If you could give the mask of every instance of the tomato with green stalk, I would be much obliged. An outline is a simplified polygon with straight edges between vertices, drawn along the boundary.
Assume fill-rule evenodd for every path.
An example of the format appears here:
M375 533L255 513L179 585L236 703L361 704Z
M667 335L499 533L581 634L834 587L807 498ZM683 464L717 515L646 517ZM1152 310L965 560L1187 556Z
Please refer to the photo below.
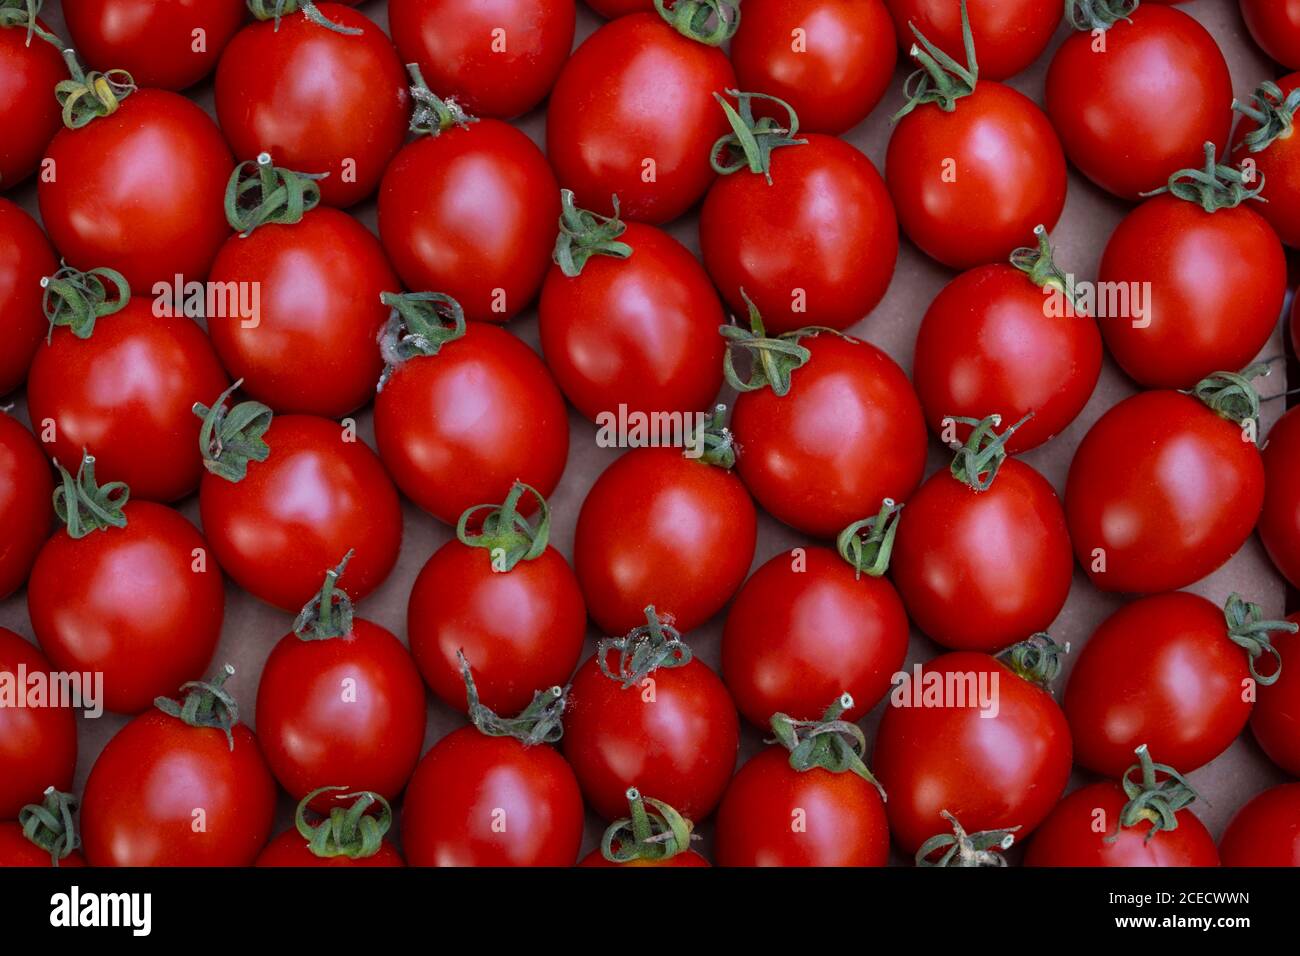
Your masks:
M1253 165L1252 177L1262 184L1266 201L1257 207L1258 213L1268 220L1283 243L1292 248L1300 248L1300 137L1296 130L1296 117L1300 109L1300 71L1274 81L1264 81L1257 87L1248 103L1233 100L1233 109L1253 124L1235 148L1233 158L1239 166Z
M41 803L24 805L18 813L16 822L0 822L0 868L11 867L85 867L85 860L78 851L80 843L73 816L77 807L77 800L73 794L62 792L51 786L46 789Z
M297 805L294 827L273 840L260 853L254 865L260 867L400 867L404 864L398 851L385 837L392 824L393 816L389 803L383 796L372 791L342 792L350 789L343 786L325 786L308 793ZM313 824L307 818L308 809L327 796L331 799L325 818ZM354 800L346 809L338 801ZM376 805L380 808L376 815L369 812Z
M584 867L709 867L708 860L690 848L691 839L699 839L693 833L693 824L668 804L650 797L644 797L635 786L626 791L630 816L615 821L605 830L600 847L588 854L578 865Z

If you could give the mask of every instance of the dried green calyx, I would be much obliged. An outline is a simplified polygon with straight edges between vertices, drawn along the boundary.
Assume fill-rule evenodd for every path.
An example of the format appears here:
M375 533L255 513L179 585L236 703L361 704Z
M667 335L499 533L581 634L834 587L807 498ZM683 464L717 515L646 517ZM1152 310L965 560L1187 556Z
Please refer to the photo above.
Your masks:
M105 73L84 71L72 49L65 49L63 55L71 77L56 84L54 92L61 107L63 124L70 129L81 128L97 118L109 115L117 111L122 101L137 89L131 74L123 70L111 70Z
M354 802L347 808L340 806L331 807L327 816L313 826L305 816L312 802L327 792L349 790L344 786L325 786L312 791L299 802L295 815L295 825L299 834L308 841L308 849L316 856L322 858L344 857L355 860L373 857L382 848L384 837L391 827L393 816L390 804L382 795L372 791L336 792L333 798L340 801L355 798ZM370 813L369 809L377 803L380 809L377 816Z
M755 391L769 386L777 397L786 395L790 390L794 372L809 361L811 352L799 342L802 338L832 331L815 327L804 328L773 337L767 336L761 315L742 287L740 293L748 308L749 330L734 324L722 325L718 331L728 342L728 347L724 353L724 377L729 385L739 392ZM750 353L752 363L748 379L741 378L734 365L733 348Z
M857 724L841 719L842 715L854 706L853 698L845 692L829 706L820 720L799 720L782 713L774 714L770 721L777 742L790 752L789 763L794 770L804 772L818 767L833 773L852 772L875 787L884 802L887 798L885 791L864 762L867 746L864 733Z
M471 507L461 515L456 528L457 539L466 546L487 549L492 556L493 570L500 572L510 572L520 561L537 559L545 551L549 540L550 510L545 498L535 489L517 480L504 502L500 505L484 504ZM519 503L524 494L530 494L538 504L538 518L535 526L519 512ZM475 533L470 531L470 525L478 513L487 510Z
M94 532L112 528L126 528L127 520L124 510L130 495L129 487L121 481L98 485L95 476L95 457L84 452L75 478L60 463L54 462L62 479L53 494L53 505L56 515L65 526L69 538L80 539Z
M919 867L1005 867L1008 863L1002 854L1013 845L1020 826L1001 829L967 833L954 815L945 809L939 815L951 825L952 832L937 834L923 843L915 854L915 864ZM941 850L945 852L936 860L930 860L931 855Z
M260 226L269 223L288 225L299 223L306 212L316 207L320 201L320 188L316 182L329 174L306 174L273 165L270 154L263 151L255 161L240 163L230 175L224 199L226 217L229 225L245 238Z
M532 701L524 711L512 718L501 717L481 702L468 660L462 650L456 653L466 690L467 709L470 720L479 731L489 736L512 737L527 746L557 742L563 735L562 717L567 704L567 689L556 686L536 691Z
M737 99L739 110L733 108L721 94L714 93L732 128L732 132L721 137L715 142L710 153L711 167L720 175L728 175L746 168L751 172L765 176L767 183L771 185L771 155L779 147L805 145L807 140L797 138L799 124L796 112L789 103L775 96L729 89L724 93ZM776 104L787 114L784 124L769 116L754 117L753 104L754 99L765 100Z
M1233 593L1227 601L1224 610L1229 639L1247 651L1249 672L1257 683L1266 686L1273 684L1280 678L1283 662L1279 649L1271 643L1270 637L1273 632L1296 633L1300 628L1296 623L1283 620L1265 620L1260 605L1245 601L1240 595ZM1261 675L1257 669L1258 659L1269 654L1277 664L1269 675Z
M247 5L254 18L260 21L274 20L274 30L278 31L281 19L300 11L307 20L320 27L344 35L361 35L363 31L357 28L350 28L329 20L320 11L312 0L248 0Z
M865 574L874 577L883 576L887 569L903 505L886 497L878 514L853 523L841 531L837 539L837 549L842 558L855 569L855 578Z
M1106 837L1106 842L1113 843L1118 839L1122 828L1132 828L1145 820L1152 825L1144 840L1149 843L1159 832L1176 830L1178 825L1177 812L1198 799L1198 794L1186 779L1171 766L1153 763L1146 744L1141 744L1135 751L1139 762L1126 770L1120 782L1128 799L1121 811L1115 832ZM1135 770L1140 772L1140 779L1134 780L1132 776ZM1158 774L1162 774L1164 779L1158 779Z
M989 489L1002 465L1008 457L1005 446L1012 434L1033 416L1029 412L1019 421L1002 432L997 433L1002 421L1001 416L993 415L981 420L972 418L954 417L949 420L955 423L971 426L971 432L964 444L955 442L951 446L956 451L950 467L951 476L979 493Z
M1145 198L1168 193L1179 199L1197 204L1208 213L1237 207L1247 200L1263 201L1264 177L1258 174L1258 184L1251 188L1255 175L1240 168L1218 163L1216 157L1216 145L1207 141L1204 145L1205 164L1201 169L1187 168L1173 172L1165 186L1141 194Z
M894 124L923 104L934 104L947 113L954 111L958 100L973 93L978 83L978 63L965 0L961 0L961 17L965 63L960 63L928 40L913 23L909 25L917 41L908 53L920 63L920 68L908 76L904 86L905 104L890 120Z
M43 312L49 324L46 342L51 342L55 327L66 326L77 338L86 339L92 336L97 319L119 312L129 303L131 295L128 283L121 273L110 268L97 268L82 272L64 264L54 274L41 279Z
M653 861L665 861L689 850L693 834L693 823L665 802L644 796L633 786L626 791L630 812L629 817L616 820L606 830L602 838L601 851L605 859L614 863L625 863L638 860Z
M689 646L682 641L680 633L666 621L657 615L653 606L644 608L647 623L638 627L621 637L608 637L598 643L595 657L602 672L608 679L619 681L624 690L640 685L655 669L684 666L692 660L693 654ZM611 667L609 660L611 651L618 651L617 667Z
M676 0L670 5L668 0L654 0L655 9L666 22L685 37L710 46L718 47L733 37L739 27L741 12L741 0Z
M270 449L263 438L272 423L273 413L269 407L257 402L245 401L227 410L226 403L230 396L242 383L242 379L235 382L220 395L211 407L196 403L193 407L193 413L202 420L199 442L205 468L210 472L229 481L236 482L243 480L250 462L263 462L269 457Z
M80 839L76 830L73 815L79 802L73 794L61 792L51 786L45 790L42 804L30 804L21 808L18 815L18 822L26 839L49 853L52 867L59 867L61 861L66 858L80 846Z
M192 681L181 685L182 696L180 700L163 697L155 698L155 706L162 712L180 720L191 727L217 729L223 731L228 741L230 750L234 750L233 728L238 722L238 705L232 695L224 688L224 684L236 672L232 665L226 664L220 672L208 682Z
M326 572L321 590L303 607L293 623L293 632L300 640L325 640L349 635L353 632L354 608L349 595L337 585L355 551L349 550L336 567Z
M612 196L613 216L608 217L577 207L573 190L561 189L562 208L557 238L552 257L565 276L574 277L579 275L589 259L595 256L608 256L619 259L627 259L634 253L631 246L618 240L626 230L626 225L619 217L619 201L617 195Z

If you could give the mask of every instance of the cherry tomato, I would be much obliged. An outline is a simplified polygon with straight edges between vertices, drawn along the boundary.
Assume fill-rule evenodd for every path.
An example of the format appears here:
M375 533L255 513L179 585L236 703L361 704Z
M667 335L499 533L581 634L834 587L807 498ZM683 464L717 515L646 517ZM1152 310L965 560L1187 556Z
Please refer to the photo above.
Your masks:
M1250 726L1256 740L1269 759L1293 776L1300 777L1300 638L1294 634L1278 633L1272 642L1281 660L1288 665L1280 670L1274 683L1266 685L1261 683L1257 690L1257 700L1251 715ZM1288 621L1300 625L1300 614L1289 616Z
M49 852L27 839L23 832L21 825L15 822L0 822L0 868L11 867L52 867L51 856ZM81 868L85 866L84 858L75 851L67 857L60 860L58 866L63 867Z
M0 542L0 599L6 598L22 587L27 580L36 556L49 536L51 524L49 506L53 485L48 462L40 452L40 446L31 433L7 413L0 411L0 523L5 530Z
M1241 13L1252 38L1273 59L1292 69L1300 69L1300 2L1296 0L1240 0Z
M50 787L45 790L42 803L25 805L17 815L17 822L0 822L0 867L64 867L81 868L85 866L84 858L75 849L79 844L72 815L77 805L75 797Z
M697 868L710 866L708 861L690 848L693 824L674 809L661 801L645 797L634 787L626 791L631 815L613 822L605 831L600 847L592 851L579 862L579 867L642 867Z
M727 130L727 122L713 95L736 87L736 77L730 62L721 49L678 32L657 13L634 13L606 23L581 44L563 68L551 96L547 114L547 155L562 186L573 190L581 207L612 214L611 196L618 195L623 213L631 219L660 225L677 218L702 197L715 176L709 161L710 148Z
M466 4L453 0L392 0L389 5L389 25L403 63L417 63L431 87L439 96L452 97L473 114L508 119L533 109L550 92L573 45L575 26L575 0L489 0L485 3Z
M0 398L16 389L26 378L32 359L48 331L48 323L43 315L40 280L56 271L58 264L44 232L26 212L8 200L0 198L0 332L6 345L0 356ZM0 29L0 43L7 31Z
M22 181L36 169L60 126L60 107L53 94L55 85L69 76L60 53L62 42L49 33L47 25L38 19L35 25L42 32L29 35L26 23L0 26L0 124L6 133L0 144L0 190L6 190Z
M1135 202L1142 193L1161 188L1176 170L1199 165L1205 142L1213 142L1220 152L1226 146L1231 125L1232 82L1227 64L1213 37L1198 21L1187 14L1148 2L1111 23L1082 21L1055 53L1046 77L1045 105L1071 162L1100 188Z
M1245 106L1234 101L1234 108L1244 116L1242 129L1246 133L1233 151L1233 162L1239 166L1253 165L1250 183L1263 186L1265 202L1252 206L1269 223L1286 246L1300 249L1300 136L1295 135L1295 118L1300 109L1300 72L1281 78L1273 85L1263 84Z
M1258 526L1260 538L1275 567L1294 587L1300 587L1300 413L1293 410L1284 415L1272 428L1262 454L1265 476L1263 505Z
M40 803L47 787L65 790L71 788L77 755L77 729L74 712L64 706L48 706L48 700L44 706L0 706L0 820L16 819L24 805ZM4 681L25 691L29 685L19 682L38 674L49 674L54 668L34 645L9 629L0 627L0 674L6 675ZM39 702L24 699L25 705ZM21 668L25 678L18 677Z
M1236 813L1222 837L1219 850L1224 867L1300 867L1300 782L1276 786L1257 795Z
M981 75L991 80L1003 80L1023 71L1038 58L1048 45L1061 20L1061 3L1052 0L967 0L971 29L976 44ZM963 43L960 4L951 0L885 0L893 19L899 46L906 52L916 41L911 24L948 55L960 60L963 54Z
M373 193L387 165L406 139L409 99L403 66L389 37L364 15L333 2L316 5L319 14L348 33L319 25L302 12L244 26L227 45L216 70L215 105L220 126L239 160L251 160L266 150L278 165L302 172L328 175L319 182L323 203L347 208Z

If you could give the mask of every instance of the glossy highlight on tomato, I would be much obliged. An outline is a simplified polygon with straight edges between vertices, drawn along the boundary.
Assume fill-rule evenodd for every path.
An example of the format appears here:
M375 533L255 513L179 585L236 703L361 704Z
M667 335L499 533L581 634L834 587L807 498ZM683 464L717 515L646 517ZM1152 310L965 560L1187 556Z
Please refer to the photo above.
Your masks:
M41 279L54 274L59 264L43 231L31 216L13 202L0 197L0 333L6 345L0 353L0 397L7 395L25 381L33 358L49 329L42 308ZM0 41L6 31L0 27ZM4 182L2 171L0 182Z
M0 124L5 130L4 140L0 142L0 190L7 190L27 178L39 165L51 140L60 129L60 107L52 92L55 85L67 77L68 72L60 53L61 41L52 42L38 35L29 36L26 22L0 26ZM48 26L38 19L35 24L50 37Z

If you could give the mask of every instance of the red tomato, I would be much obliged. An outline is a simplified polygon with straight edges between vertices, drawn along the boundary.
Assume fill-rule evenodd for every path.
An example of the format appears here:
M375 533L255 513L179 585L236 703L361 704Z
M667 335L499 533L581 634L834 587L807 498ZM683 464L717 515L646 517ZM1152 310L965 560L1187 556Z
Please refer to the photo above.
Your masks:
M1232 819L1220 842L1219 852L1224 866L1241 867L1300 867L1300 783L1290 783L1274 787L1259 794L1241 808Z
M320 857L313 853L305 840L297 830L287 830L270 842L257 858L254 865L260 868L275 867L403 867L404 865L400 853L386 840L373 855L354 859L344 856Z
M214 104L221 127L239 160L251 160L266 150L277 165L305 173L329 174L319 182L323 203L340 207L350 206L373 193L388 163L404 143L409 108L406 78L396 51L387 35L364 15L335 3L317 4L318 13L347 32L341 32L316 24L304 13L288 14L275 22L263 21L242 28L228 44L217 67Z
M712 402L721 388L724 344L716 332L726 319L709 277L689 250L662 230L637 223L607 220L572 206L572 193L566 192L561 230L569 243L567 265L552 264L541 290L538 327L545 359L566 397L585 416L596 421L601 414L617 413L620 405L639 413L700 411Z
M1300 412L1293 410L1286 413L1272 428L1262 454L1265 474L1263 505L1258 526L1260 538L1275 567L1295 587L1300 587Z
M24 834L21 825L15 822L0 822L0 868L11 867L49 867L53 865L50 852L29 840ZM80 868L86 866L83 857L75 851L57 862L59 867Z
M1269 759L1293 776L1300 777L1300 636L1280 632L1272 641L1281 660L1288 665L1277 673L1277 680L1271 684L1259 686L1257 700L1251 715L1250 726L1256 740ZM1288 621L1300 625L1300 614L1289 616Z
M45 706L0 706L0 820L16 819L24 805L39 803L46 788L71 789L77 754L77 727L73 711L65 707L48 706L48 699ZM50 674L51 665L35 646L10 630L0 627L0 674L6 674L5 681L18 688L30 687L26 682L37 673ZM37 700L23 699L25 704L41 703Z
M1289 68L1300 69L1300 0L1240 0L1241 13L1252 38L1271 57Z
M1149 593L1179 589L1206 576L1226 562L1248 538L1261 511L1264 490L1264 472L1259 453L1237 424L1208 409L1199 399L1174 391L1143 392L1115 405L1097 421L1079 444L1070 468L1065 493L1066 516L1076 556L1096 587L1108 592Z
M36 169L60 126L60 107L53 94L55 85L69 76L60 53L62 42L49 33L45 24L37 19L36 26L44 35L34 33L29 37L27 26L20 24L0 26L0 125L6 133L0 144L0 189L6 190L22 181Z
M693 824L674 809L661 801L643 797L633 786L626 792L631 816L613 822L603 835L601 847L590 852L578 865L582 867L680 867L697 868L710 866L708 861L690 848Z
M653 603L680 631L693 631L717 613L741 584L752 562L756 540L756 510L742 482L729 470L729 462L687 458L680 448L642 448L629 449L602 473L588 493L578 518L574 544L574 563L591 618L606 636L625 633L645 620L644 607Z
M981 75L991 80L1003 80L1021 72L1034 62L1045 49L1061 21L1061 3L1056 0L968 0L967 5L973 35L976 44ZM916 41L911 24L948 55L960 60L963 54L963 42L960 4L951 0L885 0L893 19L899 46L906 52Z
M210 74L223 50L244 21L245 5L241 0L64 0L62 7L69 33L78 51L95 70L125 69L140 85L178 90L191 86Z
M53 786L45 790L43 802L22 807L17 822L0 822L0 867L65 867L80 868L85 866L84 858L75 849L80 845L72 815L78 803L72 794L59 792Z
M1157 189L1178 169L1199 166L1205 142L1212 141L1220 152L1226 146L1231 125L1232 82L1227 63L1210 33L1192 16L1149 3L1108 25L1102 20L1084 23L1056 50L1046 77L1045 105L1071 162L1098 186L1123 198L1136 201L1141 193Z
M880 0L746 0L739 28L731 43L731 56L741 89L777 96L791 105L807 131L840 134L861 122L879 103L892 80L897 57L889 15Z
M32 359L48 331L48 323L43 314L40 280L56 272L58 264L48 240L38 224L22 209L8 200L0 198L0 333L6 345L0 356L0 398L15 390L26 378ZM0 27L0 45L8 32ZM0 183L6 180L0 171Z
M533 109L549 93L573 45L575 26L575 0L492 0L467 5L456 0L391 0L388 10L389 27L403 62L417 64L431 87L440 97L454 97L460 105L477 115L508 119Z
M40 452L40 446L31 433L7 413L0 411L0 525L6 530L0 541L0 601L24 586L39 551L49 536L51 523L49 510L53 484L48 462Z
M654 0L586 0L587 5L601 15L607 18L613 18L636 12L650 12L655 9Z
M1253 208L1266 219L1286 245L1300 250L1300 136L1295 133L1295 117L1300 111L1300 71L1278 80L1275 84L1264 84L1255 91L1253 100L1245 106L1234 101L1234 108L1244 116L1246 135L1233 152L1233 162L1240 166L1250 163L1254 168L1248 183L1263 186L1265 202Z
M631 219L658 224L676 219L702 197L715 176L710 164L710 147L728 131L727 122L713 95L737 86L732 65L720 48L679 33L657 13L634 13L605 24L583 42L565 65L551 95L547 115L547 155L562 185L575 191L579 206L605 214L612 214L611 196L618 195L623 213Z
M85 787L81 818L86 859L91 866L250 866L271 835L277 789L251 730L237 721L237 707L221 686L224 676L211 683L192 687L187 693L209 695L217 700L209 719L186 723L175 701L165 701L168 707L137 716L112 738L96 760Z
M970 832L1019 827L1018 838L1030 833L1048 814L1069 780L1072 744L1065 717L1047 691L988 654L955 651L916 667L908 681L896 687L879 727L874 754L874 770L889 796L886 806L892 835L905 853L914 853L927 839L951 829L940 813L947 810Z

